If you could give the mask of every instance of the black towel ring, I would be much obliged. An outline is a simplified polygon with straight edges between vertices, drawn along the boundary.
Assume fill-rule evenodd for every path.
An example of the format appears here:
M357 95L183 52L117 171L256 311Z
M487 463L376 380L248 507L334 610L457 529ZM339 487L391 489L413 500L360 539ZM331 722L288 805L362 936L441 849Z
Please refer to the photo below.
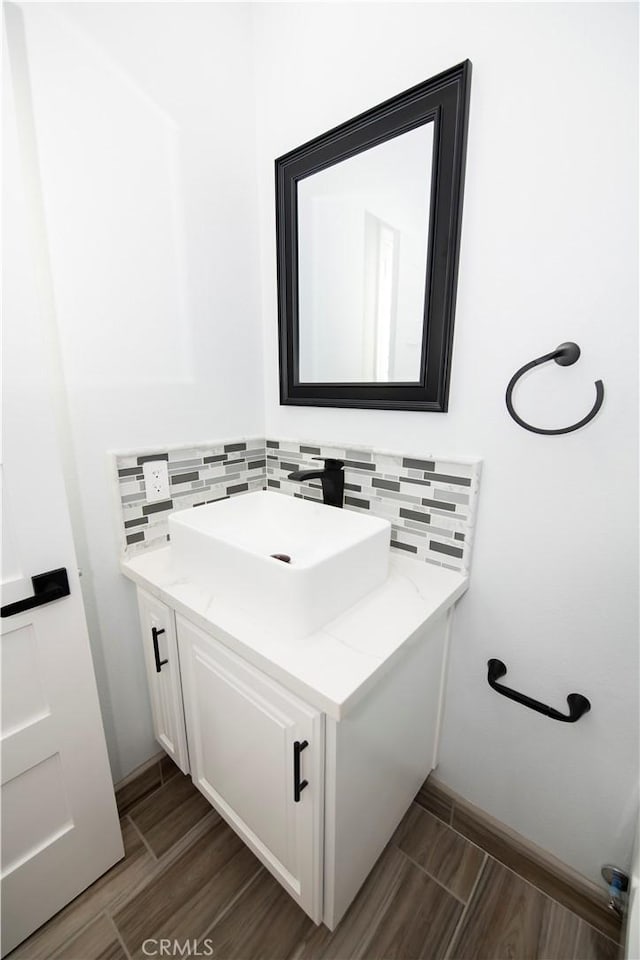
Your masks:
M572 432L584 426L594 418L602 405L604 397L604 386L601 380L595 381L596 393L596 400L590 412L580 421L566 428L554 429L545 429L534 427L523 420L516 412L513 406L512 399L513 390L520 377L529 370L543 363L553 360L561 366L568 366L574 364L580 356L580 348L575 342L565 342L557 347L554 351L533 360L519 369L511 379L507 387L505 400L508 411L515 422L528 431L545 435L558 435Z

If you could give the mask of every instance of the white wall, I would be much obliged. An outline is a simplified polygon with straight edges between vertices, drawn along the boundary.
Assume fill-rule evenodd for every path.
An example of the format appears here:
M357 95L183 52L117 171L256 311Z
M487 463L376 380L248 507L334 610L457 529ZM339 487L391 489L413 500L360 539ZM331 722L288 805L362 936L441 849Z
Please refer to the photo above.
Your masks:
M79 502L75 504L75 531L114 780L119 779L159 749L153 740L133 592L118 570L117 521L106 454L108 450L149 447L263 432L261 338L258 311L254 106L248 6L228 4L25 4L27 66L30 76L55 309ZM10 42L14 56L19 54L19 15Z
M457 613L440 774L454 789L596 880L602 861L628 862L637 796L636 471L637 58L637 10L632 4L121 4L24 5L36 132L69 423L69 468L77 480L76 533L114 776L117 780L154 751L131 587L118 574L116 530L105 451L263 432L308 439L344 441L418 453L485 458L472 587ZM278 406L273 159L306 140L469 56L474 65L459 289L449 415ZM523 416L547 426L579 419L592 402L596 377L605 381L605 406L589 428L564 438L538 437L521 430L506 415L503 388L516 367L567 339L579 341L584 355L574 368L543 368L522 382L517 400ZM572 689L590 697L593 711L575 726L553 723L495 695L486 685L486 660L492 655L507 662L509 683L560 707ZM261 339L264 343L265 408L263 412Z
M464 796L597 881L601 862L629 862L637 795L638 649L636 609L637 297L637 9L631 4L259 4L255 11L255 38L267 435L345 441L405 451L485 458L471 589L457 613L439 777ZM273 160L284 152L467 57L473 62L469 144L449 415L280 407L278 397ZM527 377L516 397L522 416L543 426L564 425L581 418L594 400L593 380L603 378L607 395L600 416L585 429L564 437L538 437L519 428L506 414L503 389L517 367L566 340L577 340L584 354L574 368L546 367ZM592 700L592 712L575 726L558 724L495 695L486 684L486 660L493 655L506 661L509 683L562 709L568 692L581 692Z

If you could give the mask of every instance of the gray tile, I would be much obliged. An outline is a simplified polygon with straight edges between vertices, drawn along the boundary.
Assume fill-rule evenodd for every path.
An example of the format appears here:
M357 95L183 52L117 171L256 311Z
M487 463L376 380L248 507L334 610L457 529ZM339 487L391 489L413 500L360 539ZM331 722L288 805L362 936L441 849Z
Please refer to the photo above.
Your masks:
M304 453L314 455L321 455L321 448L312 446L300 445L299 447L300 453Z
M406 535L414 536L423 538L423 539L427 537L427 531L419 529L420 525L407 520L403 526L392 524L392 528L396 534L401 536ZM411 525L413 529L407 529Z
M419 497L404 494L393 491L387 491L383 489L376 489L374 492L372 489L372 494L375 494L375 497L379 497L384 498L390 501L409 503L419 505L421 501Z
M394 539L390 540L390 546L404 551L413 553L417 553L417 547Z
M468 505L469 501L469 495L448 491L438 489L434 489L433 496L438 500L447 500L453 503Z
M140 531L142 532L137 532L126 536L126 542L128 545L143 541L144 541L145 537L144 532Z
M375 464L356 460L345 459L345 466L349 468L355 469L359 469L365 471L375 471L376 467Z
M220 455L205 456L202 461L206 464L216 463L223 462L228 460L228 454L218 454Z
M237 485L231 486L227 488L227 494L230 495L238 493L248 491L248 483L242 483Z
M383 488L389 490L396 491L400 492L400 483L393 481L383 480L376 477L372 478L372 487Z
M143 513L147 515L159 512L167 511L173 509L173 500L167 500L143 505Z
M205 474L204 477L206 487L209 488L222 483L227 483L231 480L240 478L241 474L238 471L227 474L217 475L210 477Z
M430 534L437 536L451 537L452 531L429 524L421 524L407 519L404 524L405 527L415 529L421 528L425 535Z
M202 465L203 461L202 457L188 459L169 462L169 474L179 472L185 468Z
M266 460L264 459L253 461L248 463L248 469L253 470L258 468L262 468L266 466Z
M125 529L136 526L147 524L149 523L148 517L141 517L125 521L124 520L124 525Z
M120 499L123 504L145 501L145 497L143 492L122 495Z
M266 443L266 447L273 449L279 449L280 445L278 441L271 440L267 440Z
M419 469L425 471L432 471L435 467L435 462L431 461L409 458L403 458L402 464L404 468L411 469Z
M348 496L345 496L344 499L345 504L356 507L369 510L370 508L370 501L361 499Z
M462 549L435 541L431 540L429 544L430 548L431 549L438 553L446 554L455 557L462 558L464 554Z
M372 461L372 453L361 450L355 450L345 449L345 455L347 459L358 461Z
M455 513L449 512L445 509L440 509L436 507L432 507L429 511L433 514L446 517L451 520L452 519L456 521L463 522L467 521L468 516L460 513ZM440 503L439 506L444 508L444 504Z
M425 474L425 479L450 483L465 486L471 486L471 478L429 472ZM433 464L430 468L426 468L428 471L433 470Z
M131 477L142 477L143 475L142 470L138 467L132 467L128 468L118 469L118 475L120 479L127 479Z
M454 532L454 537L456 540L463 541L465 540L465 534L460 532Z
M449 511L454 512L456 508L455 509L455 504L451 503L451 504L426 498L422 498L422 505L427 506L438 508L444 511Z
M401 506L399 513L400 517L410 520L420 522L425 524L429 524L431 520L430 514L408 509Z
M171 478L171 485L187 483L198 480L200 475L197 471L192 472L188 473L173 475Z
M428 487L431 486L431 482L413 477L400 476L400 481L402 485L407 484L426 486Z
M146 462L150 462L164 460L168 461L169 457L168 453L166 452L164 453L158 453L146 455L138 456L137 461L138 465L141 465Z
M247 449L247 444L243 442L238 443L224 444L224 452L227 453L239 451L243 451Z

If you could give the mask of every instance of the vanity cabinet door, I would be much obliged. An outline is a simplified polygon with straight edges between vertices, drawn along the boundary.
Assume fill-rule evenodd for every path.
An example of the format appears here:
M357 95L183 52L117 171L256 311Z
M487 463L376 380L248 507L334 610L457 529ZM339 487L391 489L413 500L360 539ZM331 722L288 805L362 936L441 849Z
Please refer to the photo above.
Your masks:
M206 633L178 615L177 623L190 758L193 782L312 919L319 924L322 917L322 855L324 744L324 717Z
M185 774L189 774L189 762L186 739L180 672L173 611L163 603L142 590L138 589L138 602L146 669L151 703L154 733L159 743Z

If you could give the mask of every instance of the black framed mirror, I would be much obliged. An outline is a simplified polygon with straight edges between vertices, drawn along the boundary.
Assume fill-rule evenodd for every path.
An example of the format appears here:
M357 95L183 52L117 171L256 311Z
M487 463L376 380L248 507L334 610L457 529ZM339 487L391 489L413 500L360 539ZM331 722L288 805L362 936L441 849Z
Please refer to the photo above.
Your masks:
M358 116L275 160L280 370L281 404L447 412L462 209L471 66L468 60Z

